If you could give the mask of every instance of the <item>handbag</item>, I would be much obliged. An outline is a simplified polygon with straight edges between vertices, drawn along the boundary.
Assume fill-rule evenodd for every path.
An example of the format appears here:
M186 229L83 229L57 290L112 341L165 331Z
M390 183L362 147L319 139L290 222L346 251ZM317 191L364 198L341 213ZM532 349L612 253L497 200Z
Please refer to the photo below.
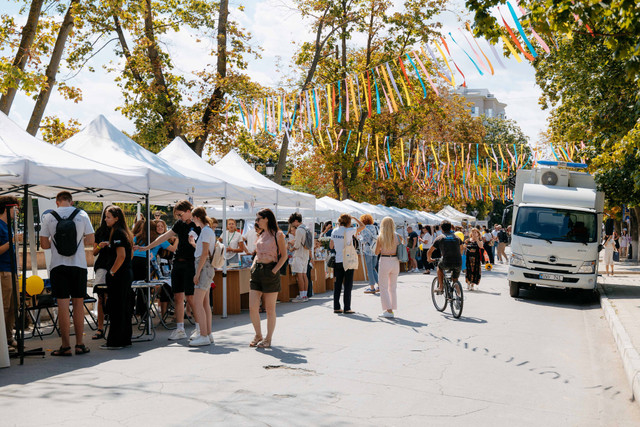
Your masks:
M223 246L220 242L216 242L214 248L214 252L211 263L213 267L218 269L223 268L225 261L223 254L224 247Z
M398 259L399 262L408 262L408 255L407 246L400 242L397 246L396 251L396 255Z
M330 268L335 268L336 261L335 259L335 255L333 254L328 258L327 263L327 267Z

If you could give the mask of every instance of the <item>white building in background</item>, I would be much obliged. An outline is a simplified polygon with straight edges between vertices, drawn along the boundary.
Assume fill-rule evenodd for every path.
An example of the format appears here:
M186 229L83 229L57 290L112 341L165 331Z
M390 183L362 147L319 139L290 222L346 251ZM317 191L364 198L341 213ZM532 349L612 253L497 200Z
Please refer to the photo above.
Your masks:
M471 115L474 117L479 117L483 115L488 118L498 117L499 118L505 118L505 107L508 105L498 101L487 89L471 89L464 87L458 87L455 92L457 94L465 98L470 105Z

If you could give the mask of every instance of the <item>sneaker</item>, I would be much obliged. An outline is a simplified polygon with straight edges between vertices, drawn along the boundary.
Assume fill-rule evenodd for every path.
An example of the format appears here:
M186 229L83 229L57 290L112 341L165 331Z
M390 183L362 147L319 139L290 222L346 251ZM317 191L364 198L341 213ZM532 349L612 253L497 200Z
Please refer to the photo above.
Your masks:
M175 329L171 334L168 339L171 340L178 340L188 338L184 329Z
M365 294L373 294L377 291L376 290L369 287L367 287L364 291Z
M211 344L214 344L214 338L213 333L210 333L208 337L209 337L209 340Z
M202 336L202 335L190 341L189 346L202 346L209 345L211 344L210 337L208 336Z
M303 296L303 301L301 302L308 302L309 300L309 299L306 295L304 298Z
M375 288L375 293L380 293L380 288L378 287Z
M200 330L198 326L196 326L196 327L192 333L189 338L189 340L193 340L200 336Z
M119 350L125 348L124 346L109 346L105 343L100 346L101 349L110 350Z
M299 295L298 296L290 301L293 303L297 303L304 302L304 298Z
M385 311L378 317L389 318L394 318L394 314L387 311Z
M411 272L415 273L419 273L421 271L417 268L416 268Z

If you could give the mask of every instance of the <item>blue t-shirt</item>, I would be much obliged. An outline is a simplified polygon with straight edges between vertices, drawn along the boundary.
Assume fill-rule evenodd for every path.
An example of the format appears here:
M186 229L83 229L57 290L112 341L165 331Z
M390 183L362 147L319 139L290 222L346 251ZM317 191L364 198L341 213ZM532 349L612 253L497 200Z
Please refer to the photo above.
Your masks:
M151 249L150 248L151 259L155 259L159 250L162 249L166 249L171 246L169 242L165 241L159 245ZM134 251L133 257L139 257L146 258L146 253L145 251L137 250L138 251ZM136 239L134 236L134 244L136 243Z
M0 272L11 272L11 263L10 250L6 250L0 257ZM0 246L5 244L9 242L8 226L6 222L0 220Z

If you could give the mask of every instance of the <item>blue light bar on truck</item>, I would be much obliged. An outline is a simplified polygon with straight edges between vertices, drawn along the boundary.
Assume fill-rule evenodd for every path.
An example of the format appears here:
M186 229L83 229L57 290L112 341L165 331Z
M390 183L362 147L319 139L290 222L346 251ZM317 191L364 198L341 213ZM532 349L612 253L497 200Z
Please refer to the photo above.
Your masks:
M570 168L585 169L589 166L587 164L581 163L564 162L558 161L550 161L542 160L537 162L539 165L548 166L565 167Z

